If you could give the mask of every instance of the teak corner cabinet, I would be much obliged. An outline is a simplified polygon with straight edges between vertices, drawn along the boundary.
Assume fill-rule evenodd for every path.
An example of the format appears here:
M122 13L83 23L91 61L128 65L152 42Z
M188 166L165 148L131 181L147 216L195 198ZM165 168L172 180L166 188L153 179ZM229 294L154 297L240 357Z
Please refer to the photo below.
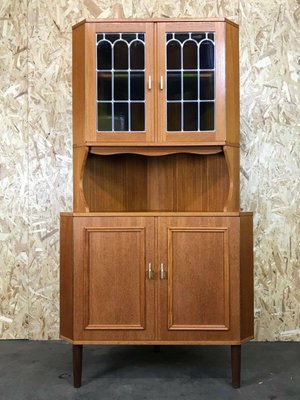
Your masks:
M151 20L122 20L84 21L73 27L73 108L74 212L61 214L60 336L73 345L74 387L81 386L82 344L147 344L154 345L189 344L198 345L207 344L230 345L232 352L232 383L235 388L240 386L240 345L253 337L253 256L252 213L240 212L239 197L239 69L238 26L225 19Z

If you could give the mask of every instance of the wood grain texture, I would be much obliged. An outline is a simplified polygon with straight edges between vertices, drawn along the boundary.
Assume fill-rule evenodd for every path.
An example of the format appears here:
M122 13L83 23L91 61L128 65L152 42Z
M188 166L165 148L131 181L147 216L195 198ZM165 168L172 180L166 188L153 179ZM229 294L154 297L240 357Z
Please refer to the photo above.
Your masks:
M168 227L168 266L164 266L168 269L168 329L176 331L181 330L229 330L229 259L228 236L227 228L210 227L204 228L200 227ZM181 225L179 220L176 225Z
M88 156L88 147L77 147L73 149L73 210L76 212L89 212L89 202L87 202L84 191L84 182L83 184L85 170L86 168L86 164Z
M73 256L74 252L73 239L73 218L70 216L61 216L60 219L60 334L73 340L73 326L74 318L73 297L74 290L73 282L74 284L73 275Z
M84 330L139 329L143 330L146 328L145 303L146 299L145 292L146 253L145 244L145 228L123 227L101 227L85 228L85 239L84 302L85 307Z
M153 218L148 219L144 217L117 217L113 218L105 217L91 217L87 216L83 218L73 218L74 228L74 240L77 244L74 255L74 284L76 288L74 295L74 309L76 309L76 319L74 323L74 340L101 340L105 341L150 340L154 340L154 281L146 278L146 269L149 262L153 262L154 222ZM92 250L96 248L101 252L92 254ZM132 259L133 252L137 257ZM107 302L102 301L105 295ZM99 271L100 265L104 269ZM112 234L113 238L109 238Z
M239 53L239 28L230 24L226 24L225 31L225 35L226 39L225 44L226 48L225 59L226 81L226 140L230 143L239 144L240 132L240 97L239 92L240 88L239 63L239 57L235 56Z
M229 191L229 181L225 159L223 153L205 156L201 155L182 154L154 157L148 157L136 155L120 155L104 156L88 155L83 182L84 194L89 210L93 212L100 211L185 211L223 211ZM74 195L75 199L79 196Z
M158 230L159 234L158 249L158 264L163 263L168 271L168 279L159 280L158 284L159 296L159 340L166 341L187 341L240 340L239 315L240 310L239 295L239 218L210 217L206 218L188 217L158 218ZM207 286L203 289L208 296L201 298L201 290L191 282L191 288L187 289L184 284L189 278L179 272L185 268L193 270L196 279L202 288L204 284L203 278L198 273L195 264L196 259L205 270L204 259L209 263L209 268ZM171 249L170 232L168 244L168 234L169 230L182 231L193 236L190 241L186 235L185 244L189 250L188 254L181 244L176 243L185 255L185 259L176 251L175 246ZM178 328L168 329L168 314L170 326L170 313L176 313L178 306L181 312L181 316L177 315L177 320L182 321ZM209 245L206 241L209 235L217 235ZM174 261L174 251L179 263L175 262L175 273L172 269ZM170 275L174 276L177 282L169 283ZM228 242L221 232L226 232L228 228ZM203 245L200 239L200 230L204 240ZM214 260L217 253L220 257L219 261ZM170 296L174 297L176 304L172 303ZM204 254L201 262L200 248ZM182 330L184 324L189 325L186 329ZM176 278L176 272L182 279ZM184 315L182 305L185 305ZM197 321L197 327L192 323ZM218 301L214 302L218 296ZM190 293L194 295L189 297ZM222 303L222 309L219 308Z
M253 256L253 218L250 216L242 216L240 219L240 236L241 240L240 245L240 289L241 315L241 341L245 338L252 337L254 336L254 289Z

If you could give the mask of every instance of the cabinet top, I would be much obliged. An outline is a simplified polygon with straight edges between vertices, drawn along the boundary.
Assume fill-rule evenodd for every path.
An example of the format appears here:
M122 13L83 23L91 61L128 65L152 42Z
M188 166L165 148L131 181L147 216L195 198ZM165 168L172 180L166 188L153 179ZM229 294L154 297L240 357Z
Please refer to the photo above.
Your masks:
M177 22L225 22L230 24L238 28L238 24L226 18L200 18L187 17L183 18L150 18L146 19L140 18L123 18L101 19L85 19L79 22L71 28L74 29L83 24L90 23L110 23L117 22L115 23L125 22L130 23L130 22L134 23L141 22L153 22L151 23L160 22L170 22L168 23Z

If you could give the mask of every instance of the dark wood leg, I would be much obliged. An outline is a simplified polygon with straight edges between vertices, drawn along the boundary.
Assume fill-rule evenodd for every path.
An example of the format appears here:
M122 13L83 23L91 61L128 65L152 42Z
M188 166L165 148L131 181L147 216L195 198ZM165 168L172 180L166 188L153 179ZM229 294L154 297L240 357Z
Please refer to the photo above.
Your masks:
M157 354L158 353L160 353L160 345L154 345L153 348L153 352Z
M82 367L82 357L83 345L73 345L73 384L74 388L78 388L81 387Z
M232 379L232 384L233 388L240 388L240 382L241 362L241 345L232 345L231 348L231 359Z

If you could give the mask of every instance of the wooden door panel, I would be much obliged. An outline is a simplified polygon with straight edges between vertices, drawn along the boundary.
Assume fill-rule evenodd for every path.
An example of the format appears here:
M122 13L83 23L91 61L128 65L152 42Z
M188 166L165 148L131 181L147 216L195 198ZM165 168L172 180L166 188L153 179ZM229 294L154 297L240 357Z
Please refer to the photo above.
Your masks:
M153 263L154 235L154 219L139 217L78 217L75 221L75 237L74 242L80 244L75 248L74 267L74 283L76 290L76 294L74 306L77 315L75 329L75 340L102 342L125 341L141 341L154 339L154 280L146 279L146 271L148 263Z
M86 306L85 325L84 329L145 329L145 228L112 228L86 228L85 232L86 240L86 250L87 256L85 272L85 288L84 299Z
M160 22L157 26L157 37L158 49L157 53L158 79L160 86L158 93L158 140L171 144L192 144L221 142L225 140L225 37L224 24L211 22L178 22L174 23ZM201 43L206 40L213 44L214 66L204 67L196 59L200 60L200 49ZM215 95L201 96L201 81L212 73L215 90L211 90ZM193 49L185 50L185 46L191 44L196 45L198 54L194 56L195 65L190 65L190 61L184 59L185 55L193 55ZM168 66L167 45L178 46L178 51L170 52L170 59L175 64ZM205 36L209 31L211 35L199 40L194 38ZM211 121L208 125L203 122L209 117ZM167 118L167 109L170 109L170 119ZM168 94L168 80L170 84L170 94ZM180 33L183 33L181 43L179 38ZM177 62L173 60L177 57L182 59ZM188 40L188 33L192 34ZM178 93L173 92L178 88ZM196 90L200 84L200 90Z
M154 24L150 22L123 23L113 22L99 22L94 24L89 24L86 28L86 52L89 56L85 71L86 83L86 105L85 109L86 117L86 124L85 133L86 141L94 144L103 143L117 146L129 144L153 142L155 138L154 119L154 91L151 83L154 77ZM106 43L112 53L112 65L97 69L96 37ZM133 49L137 43L144 46L143 66L131 65L138 57ZM122 54L120 58L124 61L124 65L114 65L118 54ZM143 83L132 85L137 75L142 79ZM122 46L122 50L118 50L115 44L116 38ZM143 126L138 121L138 116L145 116ZM102 80L100 79L102 72L105 79L109 83L101 85ZM137 86L145 88L142 92L137 95ZM102 88L110 88L106 94L102 94ZM102 128L99 119L102 114L103 120ZM117 38L108 35L113 33Z
M168 217L159 219L158 228L159 233L158 246L158 263L163 263L167 272L167 279L159 279L159 340L194 341L202 341L233 340L238 337L239 311L239 259L238 246L239 229L238 218L206 217Z
M169 272L168 289L168 298L169 302L168 313L168 329L202 330L209 329L228 329L229 316L228 309L229 294L228 275L228 233L226 228L168 228L168 268Z

